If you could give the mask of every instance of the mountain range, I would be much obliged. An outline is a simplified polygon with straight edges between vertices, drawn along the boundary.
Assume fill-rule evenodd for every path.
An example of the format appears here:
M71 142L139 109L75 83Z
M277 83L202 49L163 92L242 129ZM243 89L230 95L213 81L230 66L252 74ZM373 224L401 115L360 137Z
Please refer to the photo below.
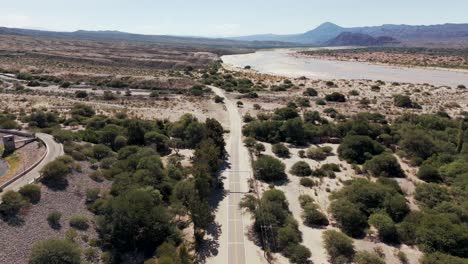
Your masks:
M363 34L373 38L391 38L400 43L409 45L414 44L418 45L445 44L450 42L455 43L468 43L468 24L448 24L421 26L403 25L394 25L388 24L380 26L360 27L355 27L345 28L329 22L325 22L313 30L301 34L283 35L277 35L271 34L244 36L230 39L245 41L274 41L298 43L309 45L324 45L330 42L344 32L348 33Z
M417 46L468 46L468 24L446 24L423 26L401 25L389 25L362 27L342 27L327 21L314 29L301 34L281 35L269 34L245 36L229 38L215 38L160 35L148 35L128 33L116 31L87 31L81 30L73 32L58 32L38 30L0 27L0 35L15 35L35 37L43 37L77 39L83 40L152 43L164 45L221 47L238 48L273 48L307 46L322 46L326 45L339 46L351 45L356 46L371 46L394 45Z

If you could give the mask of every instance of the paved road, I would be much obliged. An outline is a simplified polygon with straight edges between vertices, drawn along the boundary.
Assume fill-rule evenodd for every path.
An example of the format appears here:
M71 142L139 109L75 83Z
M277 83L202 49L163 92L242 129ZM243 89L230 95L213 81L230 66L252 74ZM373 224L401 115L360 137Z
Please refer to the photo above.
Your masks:
M44 142L47 147L48 151L45 158L34 168L29 172L25 175L9 185L3 189L8 190L13 190L18 191L21 187L34 181L40 176L39 172L45 165L54 160L58 157L64 155L63 145L56 142L51 135L42 133L36 133L36 136Z
M229 116L230 128L230 134L227 142L226 149L229 155L228 161L230 166L223 174L227 179L228 186L224 186L228 189L227 216L227 226L222 226L222 232L227 232L228 236L227 240L227 258L221 263L234 264L241 264L250 263L246 259L244 239L246 230L245 230L241 211L239 204L244 195L248 192L248 180L251 174L251 168L248 150L244 146L242 142L242 121L241 116L235 104L226 97L221 89L214 87L210 87L217 95L223 97ZM225 247L226 245L220 245L220 247Z

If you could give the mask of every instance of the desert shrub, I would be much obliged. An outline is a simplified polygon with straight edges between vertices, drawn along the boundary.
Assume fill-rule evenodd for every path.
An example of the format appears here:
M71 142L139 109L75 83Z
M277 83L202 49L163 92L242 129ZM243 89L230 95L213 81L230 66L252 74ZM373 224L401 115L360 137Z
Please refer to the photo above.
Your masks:
M216 103L224 103L224 98L220 96L216 95L215 94L214 101Z
M87 203L91 203L95 201L99 198L100 193L100 189L98 188L91 188L86 190L86 201Z
M302 207L304 211L302 215L304 222L304 224L308 226L327 226L329 223L328 219L325 214L324 214L319 210L317 205L312 203L310 203Z
M166 154L170 151L169 144L169 138L165 135L162 134L155 131L151 131L146 133L145 132L144 138L145 144L149 146L152 146L158 153L162 154Z
M430 165L422 165L419 169L417 175L419 179L429 182L438 182L442 180L439 171L434 167Z
M328 155L322 148L312 147L307 150L307 154L306 154L308 158L318 161L322 161L325 160Z
M79 230L87 230L89 227L88 219L86 216L82 215L73 215L70 220L70 226Z
M438 252L434 252L436 253L425 254L420 262L422 264L468 264L468 260L465 258L461 258L445 254Z
M385 264L385 260L383 259L378 255L377 254L365 251L360 251L358 252L357 252L354 258L354 263L359 264Z
M285 120L294 119L300 116L299 115L299 114L295 108L289 107L282 107L284 108L279 108L275 110L274 114L274 118L277 120Z
M360 92L359 94L359 91L355 90L351 90L349 93L350 96L359 96Z
M318 92L313 88L307 88L303 93L304 96L307 96L314 97L318 95Z
M62 214L60 212L56 211L55 211L48 214L47 219L49 226L55 229L59 228L60 226L60 221Z
M371 175L379 177L379 176L384 177L404 177L405 175L398 161L393 155L384 153L376 156L369 160L364 164L364 170L368 171Z
M92 149L93 157L98 160L100 160L110 156L112 153L112 149L102 144L96 144L98 145L94 145Z
M85 91L76 91L75 93L75 97L78 98L84 98L88 97L88 93Z
M312 174L312 170L307 162L303 161L297 161L291 168L290 173L294 175L303 177L308 176L309 176Z
M243 142L244 142L244 145L249 148L250 148L254 147L257 142L254 138L250 137L246 137Z
M285 165L279 160L271 156L263 155L258 158L253 164L254 174L257 179L262 180L268 182L282 180L286 179L285 169Z
M47 184L50 185L61 183L66 180L66 177L71 171L70 167L62 161L58 159L55 160L49 163L41 169L40 173L42 177L42 181Z
M316 100L316 105L322 106L327 104L325 100L321 99L317 99L319 100Z
M385 149L381 145L367 136L355 135L351 135L345 137L339 147L338 150L339 157L351 163L363 164L366 161L372 158L372 156L382 153Z
M288 158L290 155L289 149L283 144L282 143L279 143L272 145L272 152L277 156L281 158Z
M383 242L387 243L391 243L399 241L398 240L397 232L395 224L391 218L385 213L374 213L376 214L372 214L369 218L369 223L378 229L379 237Z
M415 194L415 199L420 202L425 206L432 208L445 201L450 201L450 196L448 191L446 188L434 183L429 183L425 184L420 184L416 187Z
M323 238L326 249L332 263L346 263L337 261L339 260L343 260L350 263L353 259L355 254L355 251L352 239L347 236L339 231L332 230L328 230L323 233Z
M407 108L411 108L413 107L413 103L410 97L405 95L395 95L394 98L394 105L398 107Z
M302 186L309 187L313 187L315 184L314 180L308 177L305 177L300 179L300 183Z
M30 202L34 204L38 203L40 201L41 197L41 190L39 186L34 184L27 184L19 189L19 193L26 199Z
M78 245L70 241L66 240L60 240L53 239L41 241L35 244L32 249L29 261L30 264L81 264L81 253Z
M127 138L121 135L117 135L114 140L112 145L113 145L114 150L118 151L120 149L126 146L127 146L128 142Z
M294 245L289 245L285 251L285 255L289 258L292 263L297 263L299 264L308 263L309 258L311 257L311 253L309 249L306 247L302 245L298 244Z
M359 237L363 235L364 231L367 226L367 218L365 214L361 212L357 206L349 201L338 200L331 203L331 211L333 215L337 221L338 225L343 231L345 233L353 237Z
M328 94L325 96L325 100L327 101L338 102L346 102L346 98L345 95L342 94L337 92L333 92L332 94Z
M340 172L341 170L339 165L334 163L325 163L327 164L323 164L320 169L325 171Z
M2 203L0 205L0 212L3 216L8 217L15 216L20 210L27 203L21 194L17 192L11 190L6 192L5 192L1 198L2 199Z

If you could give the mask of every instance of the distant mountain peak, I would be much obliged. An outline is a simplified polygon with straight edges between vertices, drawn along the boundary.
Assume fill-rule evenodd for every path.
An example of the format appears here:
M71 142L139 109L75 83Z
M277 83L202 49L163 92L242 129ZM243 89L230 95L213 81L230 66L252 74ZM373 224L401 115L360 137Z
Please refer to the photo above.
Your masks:
M331 22L325 22L321 24L316 28L315 29L315 30L319 29L323 29L338 28L343 28L339 26L338 25Z

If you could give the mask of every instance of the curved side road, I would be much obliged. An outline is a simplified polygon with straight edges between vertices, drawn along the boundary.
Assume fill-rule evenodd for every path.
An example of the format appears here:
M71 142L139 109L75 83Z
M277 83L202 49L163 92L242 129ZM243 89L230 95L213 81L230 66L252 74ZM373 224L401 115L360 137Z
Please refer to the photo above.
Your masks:
M54 160L58 157L64 155L63 145L55 141L51 135L42 133L36 133L36 137L41 140L45 144L47 151L46 155L40 163L24 175L4 188L4 191L12 190L17 191L23 186L27 184L31 183L37 180L40 176L40 171L45 165Z

